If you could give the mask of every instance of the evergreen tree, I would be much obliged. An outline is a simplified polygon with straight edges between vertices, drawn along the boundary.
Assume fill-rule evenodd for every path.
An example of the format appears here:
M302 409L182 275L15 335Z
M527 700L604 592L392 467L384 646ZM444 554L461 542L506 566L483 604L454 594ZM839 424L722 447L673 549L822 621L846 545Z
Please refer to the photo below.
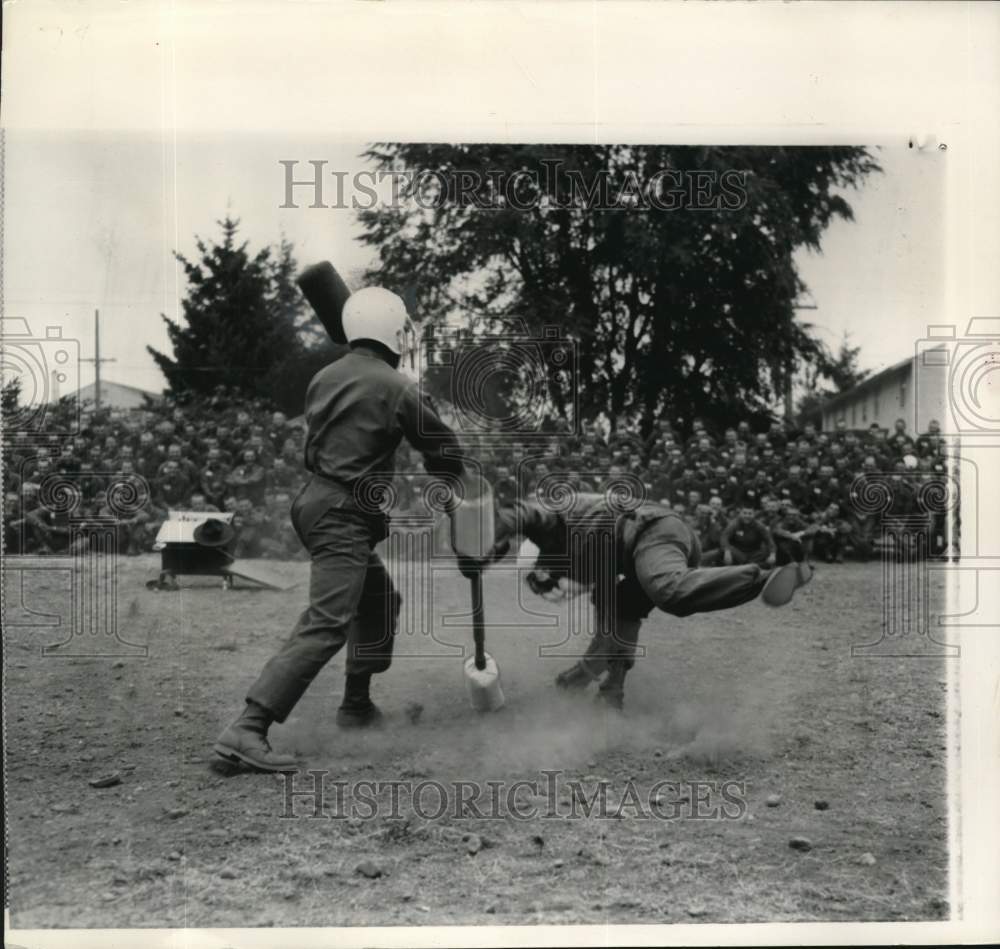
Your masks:
M13 423L18 412L22 381L19 375L15 374L4 380L0 394L0 406L5 432Z
M220 223L222 239L211 243L199 238L196 243L199 258L192 260L176 252L189 284L183 303L184 324L163 316L173 351L172 357L148 347L166 378L171 396L209 395L220 385L259 398L295 414L301 411L304 392L312 373L337 355L333 347L311 331L309 314L294 281L297 268L291 243L283 239L276 249L268 246L251 255L247 243L236 240L240 222L229 215Z
M797 414L800 422L819 422L821 418L821 406L829 398L851 389L867 378L869 372L859 367L860 347L850 345L850 335L846 331L836 354L830 353L825 347L821 348L814 362L806 366L802 380L802 392L797 403Z

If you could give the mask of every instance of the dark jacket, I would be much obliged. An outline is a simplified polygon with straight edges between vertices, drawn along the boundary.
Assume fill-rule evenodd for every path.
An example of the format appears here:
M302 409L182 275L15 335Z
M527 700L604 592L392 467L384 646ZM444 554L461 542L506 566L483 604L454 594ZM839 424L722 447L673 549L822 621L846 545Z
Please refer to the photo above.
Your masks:
M555 503L549 508L536 501L520 501L499 511L497 519L497 539L499 544L515 535L529 538L539 549L538 562L554 575L565 576L583 583L592 583L612 569L615 574L630 574L633 569L635 545L640 533L653 522L669 518L675 523L680 540L691 541L692 532L681 517L661 504L643 503L634 511L624 511L610 504L605 495L593 493L573 494L571 505L564 511Z
M745 554L756 554L765 551L774 552L774 544L770 531L766 525L757 520L752 520L748 523L744 523L738 516L730 522L723 533L720 542L723 552L735 548Z
M425 468L429 473L457 475L463 471L458 438L438 415L429 398L421 392L419 386L373 354L356 348L316 374L307 389L305 411L308 428L305 445L305 467L329 486L330 507L365 507L365 498L373 499L372 484L391 484L395 471L395 451L404 438L423 455Z

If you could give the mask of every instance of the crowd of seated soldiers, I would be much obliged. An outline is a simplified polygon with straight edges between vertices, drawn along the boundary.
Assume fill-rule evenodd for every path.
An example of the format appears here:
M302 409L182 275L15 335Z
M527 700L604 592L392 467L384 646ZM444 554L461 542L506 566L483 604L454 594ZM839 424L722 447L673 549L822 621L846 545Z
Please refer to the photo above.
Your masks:
M578 432L522 441L484 433L462 436L466 452L490 483L501 505L520 497L546 497L565 490L585 492L617 491L669 506L697 529L705 563L780 562L794 555L837 563L846 556L867 561L874 554L881 512L857 500L865 477L879 478L891 485L888 514L917 514L921 484L953 473L956 458L934 422L927 433L911 434L899 419L890 432L875 424L863 432L849 430L842 421L829 433L809 424L796 431L779 421L760 432L746 422L714 433L696 418L687 433L664 420L644 439L635 430L612 430L585 423ZM236 557L302 558L305 554L288 518L290 503L308 476L304 466L305 425L260 402L221 390L181 405L164 398L141 410L86 410L76 428L54 415L51 428L72 434L5 433L4 528L7 553L58 553L66 551L88 524L113 524L119 552L132 555L152 551L157 532L171 510L232 513ZM392 513L428 512L423 495L429 483L418 458L404 443L396 456ZM927 514L928 552L940 553L947 544L944 515Z

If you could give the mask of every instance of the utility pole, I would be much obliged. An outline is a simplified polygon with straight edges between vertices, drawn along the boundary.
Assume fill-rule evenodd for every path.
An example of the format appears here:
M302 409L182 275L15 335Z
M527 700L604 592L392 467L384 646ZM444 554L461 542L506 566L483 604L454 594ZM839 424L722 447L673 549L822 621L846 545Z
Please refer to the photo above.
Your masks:
M100 333L99 310L95 308L95 356L92 358L85 358L80 361L93 362L95 366L95 387L94 396L95 410L99 410L101 406L101 362L116 362L115 358L101 357L100 342Z

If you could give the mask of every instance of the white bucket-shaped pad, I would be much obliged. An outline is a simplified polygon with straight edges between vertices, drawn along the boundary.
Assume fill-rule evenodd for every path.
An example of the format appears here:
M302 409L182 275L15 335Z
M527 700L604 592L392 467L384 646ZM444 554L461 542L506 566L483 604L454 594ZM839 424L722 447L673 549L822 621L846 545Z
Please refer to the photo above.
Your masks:
M472 705L475 710L481 712L496 711L504 706L505 700L501 685L499 670L495 660L487 653L485 668L481 670L475 667L475 656L469 656L464 665L464 671L467 691Z

